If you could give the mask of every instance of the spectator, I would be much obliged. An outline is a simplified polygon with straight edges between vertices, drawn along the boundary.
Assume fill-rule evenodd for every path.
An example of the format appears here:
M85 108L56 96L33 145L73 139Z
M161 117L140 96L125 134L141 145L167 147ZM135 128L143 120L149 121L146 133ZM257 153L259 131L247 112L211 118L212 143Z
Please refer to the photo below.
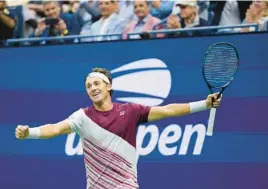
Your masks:
M38 24L41 19L41 18L45 16L44 13L43 7L42 3L44 2L40 1L29 1L28 3L23 6L23 11L24 29L24 37L28 37L31 33L33 33L36 28L37 28Z
M197 27L208 26L208 22L205 20L199 17L199 15L197 11L197 2L195 1L180 1L180 2L176 4L180 7L180 11L179 15L176 15L172 14L168 17L167 22L167 28L170 29L190 28ZM167 36L174 36L180 35L178 36L187 35L203 35L208 34L211 32L203 31L199 31L189 32L189 31L186 33L181 33L171 34Z
M264 20L264 23L262 28L261 31L268 31L268 21L268 17L266 17L267 19Z
M99 0L99 9L101 16L100 20L96 21L98 22L93 23L91 29L86 33L82 33L85 35L96 35L115 34L122 34L125 27L128 21L128 20L125 19L120 17L119 10L118 1L116 0ZM96 37L98 38L94 38L94 40L101 41L101 40L105 40L118 39L118 37ZM92 37L91 39L84 39L83 41L92 41Z
M78 1L64 1L60 4L62 4L61 7L62 13L71 14L71 15L77 12L78 9L80 5L80 2Z
M174 2L172 1L154 0L153 1L152 0L150 4L151 8L150 11L151 15L158 18L162 20L163 19L164 19L170 15L172 11L172 9Z
M200 17L201 18L207 21L209 21L209 10L210 2L205 0L197 0L197 11ZM179 14L180 10L179 6L178 6L181 0L177 0L174 4L173 6L172 13L175 14Z
M71 34L79 35L77 34L85 35L90 32L91 27L94 22L100 19L101 16L99 12L97 2L93 1L94 0L90 0L82 3L81 4L78 10L74 15L72 19L72 24L73 30L72 28L73 33Z
M135 17L134 12L134 8L133 1L127 0L119 0L119 13L120 17L125 19L129 21L130 21Z
M2 42L1 41L4 40L8 39L13 38L15 26L16 26L16 21L14 17L7 7L5 1L0 1L0 42L0 46Z
M60 14L60 7L57 1L44 1L43 5L44 13L46 17L42 19L41 20L38 24L37 28L35 30L29 37L43 37L60 36L64 36L68 35L70 26L70 17L69 17L64 14Z
M265 22L268 18L268 1L260 1L254 0L252 4L251 4L249 9L248 9L246 13L246 17L243 23L250 24L252 24L257 23L259 26L259 30L265 30L265 25L264 27ZM255 31L255 28L249 27L251 28L243 28L242 31L243 32Z
M134 8L135 14L137 18L135 21L131 21L126 27L123 33L123 39L127 39L128 37L128 35L126 34L133 32L137 33L140 32L140 33L145 32L152 30L154 25L160 23L161 21L161 20L157 18L152 16L150 13L150 5L148 1L144 0L135 0L134 3ZM140 35L134 35L129 37L131 38L129 39L140 38Z
M228 0L224 1L215 1L217 2L211 1L211 4L214 4L214 12L215 14L212 23L212 25L228 26L233 25L237 25L241 24L245 17L246 10L247 10L252 1L241 1L231 0Z

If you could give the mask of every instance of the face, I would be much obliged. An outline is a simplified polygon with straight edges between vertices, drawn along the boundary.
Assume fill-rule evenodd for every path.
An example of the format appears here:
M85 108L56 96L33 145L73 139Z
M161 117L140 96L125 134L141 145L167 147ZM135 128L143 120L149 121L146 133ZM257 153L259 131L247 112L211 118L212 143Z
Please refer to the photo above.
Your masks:
M180 14L180 16L184 19L186 19L192 17L195 13L196 10L195 7L188 6L182 5L179 6L181 11Z
M144 1L140 0L136 0L135 2L134 0L134 7L135 15L139 18L141 19L145 17L149 14L150 8L148 4L147 4L145 0Z
M118 6L117 1L101 0L99 0L99 10L102 16L107 17L114 13L118 8Z
M262 10L266 10L264 9L268 8L267 6L266 8L266 2L264 1L259 1L255 0L253 3L256 9Z
M0 9L3 9L5 6L5 1L0 1Z
M48 3L43 5L44 9L44 14L45 14L47 18L59 18L60 12L60 8L57 3L55 3L51 2L53 3Z
M90 98L93 102L95 104L96 104L100 103L104 101L110 96L111 86L111 85L106 83L101 79L97 77L89 77L91 78L87 78L86 81L85 85L87 93Z

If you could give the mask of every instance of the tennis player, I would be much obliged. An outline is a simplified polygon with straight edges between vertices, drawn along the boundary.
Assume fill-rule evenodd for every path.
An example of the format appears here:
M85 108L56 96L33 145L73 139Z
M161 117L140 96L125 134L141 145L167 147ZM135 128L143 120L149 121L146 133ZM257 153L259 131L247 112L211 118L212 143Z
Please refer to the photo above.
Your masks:
M130 103L113 103L111 98L112 92L112 79L109 71L102 68L96 68L86 77L85 85L88 95L93 102L93 106L77 110L65 120L54 124L48 124L31 128L26 125L18 125L15 131L15 136L19 139L46 139L74 132L81 136L82 141L87 181L87 189L138 189L137 174L136 148L136 129L139 124L171 117L176 117L206 110L212 107L218 108L221 98L216 100L217 94L208 95L207 100L178 104L171 104L163 106L151 107Z

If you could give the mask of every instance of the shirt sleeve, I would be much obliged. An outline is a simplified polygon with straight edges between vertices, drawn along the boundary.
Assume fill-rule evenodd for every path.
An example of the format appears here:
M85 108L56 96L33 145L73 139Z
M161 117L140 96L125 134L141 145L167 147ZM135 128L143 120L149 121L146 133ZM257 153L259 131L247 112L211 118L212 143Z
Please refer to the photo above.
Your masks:
M138 124L144 123L148 122L148 118L151 107L138 104L131 104L133 115L135 115L135 117L137 121Z
M84 111L81 109L78 110L72 114L67 118L67 121L71 127L72 131L76 133L80 136L81 136L83 128L83 123L84 123L83 119L84 115Z

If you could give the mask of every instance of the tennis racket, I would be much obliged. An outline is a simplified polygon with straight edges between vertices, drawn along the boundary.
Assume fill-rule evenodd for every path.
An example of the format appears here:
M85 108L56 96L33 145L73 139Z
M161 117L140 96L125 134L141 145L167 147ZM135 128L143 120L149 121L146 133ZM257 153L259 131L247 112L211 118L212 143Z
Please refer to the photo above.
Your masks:
M225 89L228 87L235 77L239 66L239 55L235 46L229 43L223 42L219 42L211 45L208 49L205 55L203 62L203 76L206 83L209 89L211 94L217 92L219 92L217 99L221 96ZM216 108L211 108L208 122L207 135L212 137L216 112Z

